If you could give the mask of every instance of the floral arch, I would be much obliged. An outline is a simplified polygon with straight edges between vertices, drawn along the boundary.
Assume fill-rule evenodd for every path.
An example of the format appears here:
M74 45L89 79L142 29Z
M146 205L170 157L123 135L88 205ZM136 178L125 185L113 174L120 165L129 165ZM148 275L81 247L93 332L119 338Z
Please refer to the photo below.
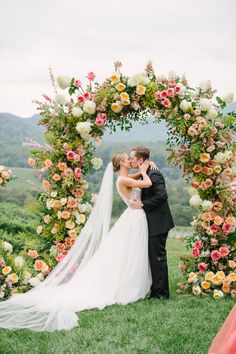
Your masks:
M235 156L236 152L233 136L236 130L234 112L224 115L221 109L233 100L232 94L214 99L215 92L211 87L210 81L203 82L196 88L191 88L185 76L177 76L174 72L170 72L168 77L155 74L151 63L147 64L144 72L128 77L121 72L121 63L116 61L114 73L101 84L95 82L95 74L91 72L87 75L88 84L84 87L79 79L68 77L58 77L56 83L50 70L50 74L55 91L54 99L44 95L44 102L35 101L41 117L39 124L46 126L45 138L48 144L32 149L32 155L28 160L29 165L37 169L41 182L41 192L38 199L41 207L41 222L36 231L45 241L40 253L36 250L23 250L22 255L28 259L28 266L31 270L30 286L34 286L48 274L51 268L65 256L83 227L91 210L94 197L87 189L88 185L84 177L93 169L97 170L102 166L102 160L95 155L95 147L100 141L106 128L114 132L118 126L123 130L130 130L133 121L146 122L147 115L152 115L157 121L164 120L168 123L168 134L167 149L169 153L168 161L182 168L184 176L188 176L189 184L190 204L198 209L199 213L192 223L195 232L188 243L191 248L194 261L186 268L186 279L181 286L182 290L191 291L196 295L213 293L214 298L219 298L227 294L236 295L236 254L235 250L236 206L234 197L230 184L236 174ZM25 288L19 280L15 285L16 291L25 291ZM58 85L60 89L68 91L68 96L58 92Z

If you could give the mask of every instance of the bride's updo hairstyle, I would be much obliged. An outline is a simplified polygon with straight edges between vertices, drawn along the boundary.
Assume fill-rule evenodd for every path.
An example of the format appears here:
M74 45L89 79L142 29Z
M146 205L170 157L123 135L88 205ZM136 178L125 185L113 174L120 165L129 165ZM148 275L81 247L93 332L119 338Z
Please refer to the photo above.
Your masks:
M125 160L125 155L127 154L123 152L119 152L115 154L114 154L112 158L113 170L114 172L118 172L120 169L120 163L124 158Z

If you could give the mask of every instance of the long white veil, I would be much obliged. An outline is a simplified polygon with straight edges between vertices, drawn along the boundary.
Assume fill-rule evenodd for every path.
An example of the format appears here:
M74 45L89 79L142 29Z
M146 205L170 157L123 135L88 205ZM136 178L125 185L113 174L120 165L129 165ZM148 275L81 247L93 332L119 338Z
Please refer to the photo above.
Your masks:
M83 268L93 255L98 247L107 236L109 231L112 207L113 185L113 167L111 161L106 168L98 195L96 201L86 224L82 230L76 241L66 256L54 269L42 283L25 294L20 294L14 295L8 300L0 303L0 327L4 328L15 329L28 328L32 330L39 331L45 330L50 331L57 329L68 329L77 325L78 318L75 313L64 312L62 308L47 312L42 311L38 300L41 293L50 294L50 289L54 289L54 293L69 282L78 271ZM65 298L65 303L68 301Z

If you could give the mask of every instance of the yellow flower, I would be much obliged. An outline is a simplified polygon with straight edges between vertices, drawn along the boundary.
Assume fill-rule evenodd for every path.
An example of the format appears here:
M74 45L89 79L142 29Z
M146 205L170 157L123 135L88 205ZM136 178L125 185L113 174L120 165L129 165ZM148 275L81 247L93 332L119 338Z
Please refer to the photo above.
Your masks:
M222 289L224 293L229 293L230 291L230 286L223 286Z
M122 112L121 111L123 107L119 101L116 102L111 105L111 109L116 113Z
M236 280L236 273L230 273L227 277L227 279L231 279L229 280L234 281Z
M214 285L220 285L222 283L223 279L222 277L215 275L214 275L211 280Z
M73 229L75 227L75 223L71 220L68 220L68 222L67 220L65 224L66 228L71 229Z
M141 85L137 85L136 89L136 93L139 95L144 95L146 91L146 87L145 87Z
M216 165L214 168L214 170L216 173L220 173L222 169L220 165Z
M217 299L221 299L224 295L222 291L218 290L215 289L213 294L213 298L219 300Z
M123 103L121 104L125 105L129 105L130 104L130 100L125 100L121 102Z
M194 285L196 286L193 286L192 290L194 295L198 296L199 295L200 295L202 291L201 290L200 286L198 285Z
M3 275L8 275L12 270L13 269L9 266L7 266L3 268L2 271Z
M116 85L116 89L119 91L123 91L126 87L123 83L119 83Z
M202 281L201 285L204 290L206 290L210 288L210 283L206 281Z
M79 214L79 218L78 218L80 223L84 223L86 219L86 216L83 214Z
M9 275L9 279L13 282L11 283L16 283L19 279L17 275L14 273L13 273Z
M114 83L118 83L120 79L120 75L116 73L112 74L112 76L110 78L111 82Z
M122 101L126 101L129 100L129 96L126 92L122 92L120 95L120 97Z
M69 230L68 233L70 237L75 238L77 236L77 232L74 228L73 230Z
M205 281L211 281L214 276L214 273L212 272L207 272L205 275Z
M206 153L201 153L200 156L200 161L203 162L208 162L210 159L210 155Z
M226 278L225 277L225 273L222 271L218 271L216 274L216 276L220 277L222 279Z
M198 279L197 275L193 272L192 271L189 275L188 281L189 283L196 282Z

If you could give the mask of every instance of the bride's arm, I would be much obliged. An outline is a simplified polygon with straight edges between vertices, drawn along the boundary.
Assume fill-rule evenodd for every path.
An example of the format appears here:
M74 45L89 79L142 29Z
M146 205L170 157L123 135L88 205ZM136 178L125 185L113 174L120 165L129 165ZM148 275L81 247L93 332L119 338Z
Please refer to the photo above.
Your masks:
M147 161L146 161L140 166L139 167L141 176L143 177L143 180L136 180L132 178L128 177L123 177L120 181L121 184L126 187L137 188L147 188L151 187L152 183L150 178L149 177L146 172L149 166L149 162Z
M138 173L128 174L129 179L130 178L132 178L137 180L141 178L141 176L142 176L140 172L136 172ZM151 170L158 170L158 168L156 164L152 161L149 161L149 165Z

